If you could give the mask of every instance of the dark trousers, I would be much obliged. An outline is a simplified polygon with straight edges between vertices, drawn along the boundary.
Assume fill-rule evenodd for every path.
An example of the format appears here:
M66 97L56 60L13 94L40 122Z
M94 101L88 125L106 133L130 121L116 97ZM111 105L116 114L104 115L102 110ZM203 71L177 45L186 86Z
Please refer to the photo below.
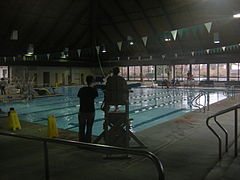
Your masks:
M0 87L1 93L1 95L5 95L6 94L5 87Z
M95 115L95 113L93 112L87 113L83 112L79 112L78 118L79 122L79 141L91 143L92 133L92 129L94 121Z

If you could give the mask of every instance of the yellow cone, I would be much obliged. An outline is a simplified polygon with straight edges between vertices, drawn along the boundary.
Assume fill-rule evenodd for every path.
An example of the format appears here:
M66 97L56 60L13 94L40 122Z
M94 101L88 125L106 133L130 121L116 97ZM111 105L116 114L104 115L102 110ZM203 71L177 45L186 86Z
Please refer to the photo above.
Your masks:
M53 137L58 137L58 130L56 124L56 120L55 115L49 115L48 118L48 137L52 138Z
M16 111L13 109L11 109L9 113L9 129L16 131L14 130L18 129L21 129L21 125Z

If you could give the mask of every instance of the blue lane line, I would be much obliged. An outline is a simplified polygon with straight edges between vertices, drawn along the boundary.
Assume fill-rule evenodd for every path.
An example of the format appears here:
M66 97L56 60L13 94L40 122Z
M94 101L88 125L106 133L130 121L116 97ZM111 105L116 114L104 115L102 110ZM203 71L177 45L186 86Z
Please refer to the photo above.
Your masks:
M75 128L79 126L79 123L70 123L68 124L73 126L65 129L65 130L69 130ZM100 119L95 119L94 122L99 122L104 120L104 118L98 118Z
M149 105L151 106L147 106L136 109L134 109L128 113L131 114L138 112L138 113L143 111L140 110L146 109L150 110L152 110L148 108L156 106L154 105ZM68 114L57 116L56 118L69 116L78 114L78 112L74 113ZM45 118L41 118L41 119L33 121L34 122L46 121L49 119ZM169 104L169 102L165 102L160 105L157 106L159 107L164 106ZM95 120L95 122L98 122L104 120L104 118L99 119ZM20 114L20 116L23 115L29 115L27 114ZM100 110L100 108L96 108L96 110ZM43 110L45 111L41 111L44 112L49 110ZM73 128L75 127L72 127L69 129ZM36 113L38 112L33 112ZM29 113L32 114L34 113ZM59 109L61 109L60 107ZM71 126L71 123L70 124Z
M162 115L160 116L158 116L154 118L148 120L137 124L132 126L134 128L138 127L151 122L158 120L161 118L163 118L170 115L177 113L181 111L188 110L185 108L181 108L183 109L180 109L173 111L170 112ZM71 123L68 125L74 125L71 127L65 129L68 130L78 127L80 125L77 123ZM97 119L93 122L97 122L102 121L105 119L103 118L99 118L101 119Z
M18 115L23 116L21 115L25 116L23 115L35 114L37 113L50 111L57 110L65 109L70 108L76 107L76 105L70 105L72 106L62 107L61 107L50 109L38 111L33 112L29 113L23 113ZM77 114L79 113L74 113L72 114L67 114L59 116L57 117L63 117ZM42 121L47 120L46 118L42 118L40 119L32 122L38 122ZM148 101L152 101L156 99L157 98L151 98L153 99L143 100L141 101L143 102ZM142 102L140 101L135 101L137 102L133 102L132 104L136 104ZM140 109L136 109L133 111L138 111L144 108L138 108ZM100 110L100 108L96 108L96 110ZM151 106L149 106L144 107L147 108Z
M29 113L24 113L18 115L26 115L38 113L50 111L54 110L58 110L63 109L76 107L76 105L70 105L72 106L62 107L61 107L50 109L38 111L33 112Z
M68 103L69 102L73 104L73 105L68 106L64 107L61 107L50 109L37 111L29 113L23 113L18 115L27 115L36 113L45 112L49 111L63 109L76 107L74 106L79 105L74 103L79 101L79 99L69 99ZM144 95L132 96L133 98L136 97L147 97L155 95L159 95L161 93L154 93L156 94ZM37 106L46 106L60 104L64 103L62 102L55 102L57 103L45 104L41 104ZM151 98L153 99L141 100L144 101L148 101L153 100L156 98ZM101 100L100 102L104 101L99 98L101 97L96 98ZM98 102L96 102L96 104L101 104ZM135 104L138 102L132 102ZM162 99L166 97L161 97ZM30 105L32 104L30 103L29 103ZM130 98L131 100L131 97Z
M129 114L132 114L136 112L137 110L139 114L141 112L144 112L140 110L145 109L152 110L154 109L147 109L150 107L155 107L153 106L145 106L145 107L132 110L133 111L129 111ZM78 123L69 123L69 125L74 125L71 127L67 128L67 130L75 128L79 126ZM96 122L104 121L104 118L100 118L95 120L93 121ZM181 109L175 110L176 112L184 110L186 110L186 108ZM169 101L167 104L163 103L161 104L165 105L168 105ZM171 115L167 113L166 116L169 115ZM159 108L162 106L158 105ZM164 118L164 115L160 115L163 116Z
M39 106L45 106L54 105L61 104L66 102L66 101L61 99L57 102L48 104L50 103L48 102L40 102L42 103L37 105ZM73 103L78 102L79 102L79 98L78 100L77 96L69 96L72 98L69 98L67 102ZM101 100L104 96L99 96L95 99L97 100ZM31 105L31 101L29 104Z
M184 110L188 110L185 108L181 108L183 109L180 109L173 111L170 112L162 115L160 116L158 116L154 118L148 120L137 124L132 126L134 127L132 128L135 128L143 125L157 120L161 118L163 118L167 116L171 115Z
M34 114L38 113L51 111L55 110L59 110L68 108L72 108L76 106L78 104L74 104L66 107L61 107L50 109L37 111L29 113L25 113L19 114L20 116L25 115ZM166 94L164 93L154 93L146 95L131 96L134 97L147 97L155 95ZM135 104L147 101L151 101L156 99L156 97L154 98L145 100L134 102L130 103L132 104ZM41 119L33 121L34 122L46 121L48 119L46 118L41 118ZM74 113L72 114L68 114L59 116L57 117L62 117L72 115L74 115L78 113ZM73 100L71 101L70 99L71 103L72 103L76 101L79 101L77 100ZM157 97L161 99L167 98L165 97ZM136 111L143 109L141 107L140 109L136 109ZM175 95L177 96L181 95L179 94ZM100 108L95 109L98 110L100 110ZM100 99L99 97L96 99ZM99 102L96 103L99 104ZM59 103L54 103L57 104Z

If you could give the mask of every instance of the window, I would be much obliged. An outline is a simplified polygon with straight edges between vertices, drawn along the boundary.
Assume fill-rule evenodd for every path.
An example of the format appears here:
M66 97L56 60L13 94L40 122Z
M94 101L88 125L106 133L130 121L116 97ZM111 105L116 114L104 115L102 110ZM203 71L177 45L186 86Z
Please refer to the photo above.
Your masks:
M199 64L199 72L200 70L199 75L199 80L202 81L207 80L207 64Z
M177 79L181 81L183 81L187 80L187 74L190 69L189 67L190 67L189 63L188 65L175 65L175 79Z
M142 66L142 72L143 80L154 80L155 78L155 70L154 66Z
M229 74L230 72L229 77L230 79L228 80L233 81L239 81L239 72L240 74L239 69L240 63L230 63L229 66Z
M195 81L200 81L200 65L198 64L192 64L192 74Z
M0 66L0 78L8 78L8 66Z
M226 64L210 64L210 75L209 79L215 81L226 81L227 79L227 68Z
M218 64L218 69L219 67L218 74L218 81L227 81L227 64L223 63L225 64L221 63L223 64Z
M129 80L140 80L141 78L140 79L141 70L140 66L130 66L129 69Z
M168 79L169 67L166 65L158 65L156 68L157 80L161 80Z
M127 79L128 73L128 67L120 67L120 75L126 79Z

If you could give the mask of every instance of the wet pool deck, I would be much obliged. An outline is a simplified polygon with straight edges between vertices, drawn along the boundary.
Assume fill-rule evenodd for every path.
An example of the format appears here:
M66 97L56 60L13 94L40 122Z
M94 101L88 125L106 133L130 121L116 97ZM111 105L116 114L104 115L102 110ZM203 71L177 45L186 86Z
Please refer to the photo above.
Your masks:
M204 113L197 111L191 112L179 117L136 133L136 136L146 145L148 150L156 154L162 162L164 167L166 180L235 180L240 179L240 158L234 158L234 153L232 149L224 157L222 161L218 162L218 143L216 138L206 126L206 118L220 110L233 106L240 102L240 96L238 95L233 98L223 100L210 106L210 110ZM119 160L114 159L106 160L104 154L83 150L81 148L49 143L50 180L62 180L66 179L71 180L79 179L84 180L112 179L117 180L129 179L134 180L147 180L158 179L156 170L151 161L143 157L133 156L129 159ZM42 143L17 138L0 136L0 180L32 179L36 180L44 179L44 170L43 147ZM15 133L20 134L46 137L47 131L47 127L22 121L22 130L16 130ZM234 112L220 116L219 120L229 132L230 145L233 141L233 134ZM60 130L60 138L73 140L77 140L77 133L75 132ZM13 132L7 130L7 118L0 118L0 131L5 132Z

